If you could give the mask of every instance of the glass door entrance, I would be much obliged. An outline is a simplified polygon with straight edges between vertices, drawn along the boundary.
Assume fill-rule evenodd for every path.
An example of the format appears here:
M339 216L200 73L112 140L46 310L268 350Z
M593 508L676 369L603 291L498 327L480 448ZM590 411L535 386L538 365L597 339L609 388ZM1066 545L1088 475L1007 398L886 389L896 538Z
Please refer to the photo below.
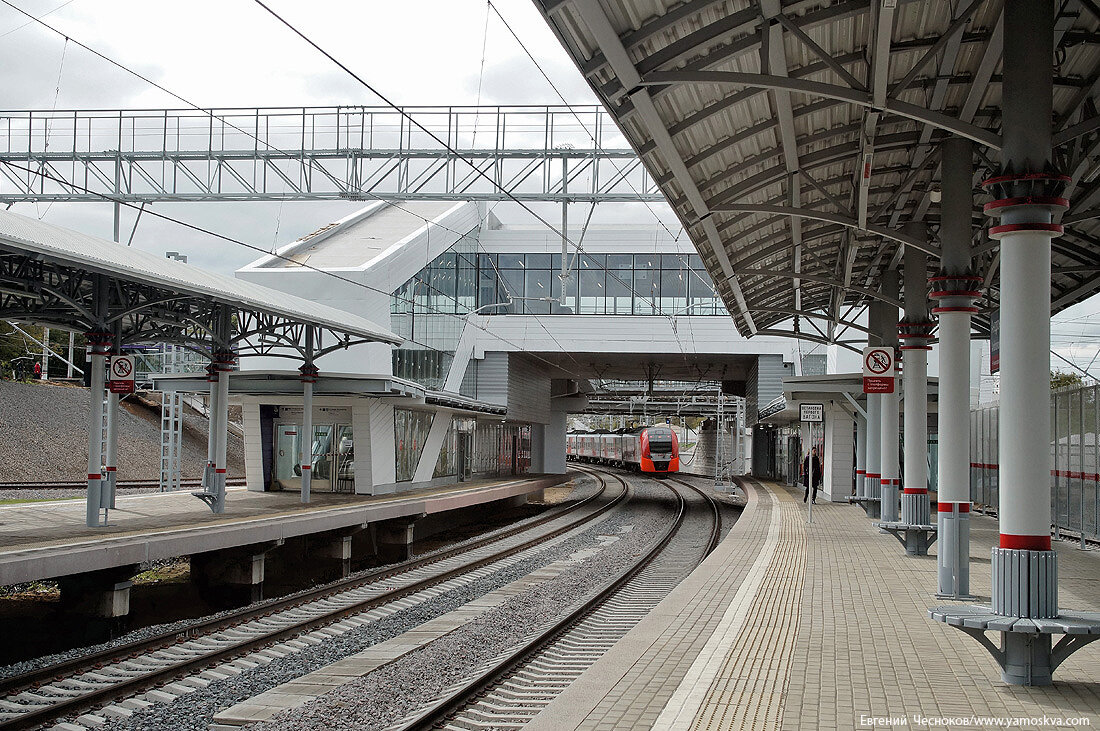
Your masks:
M312 470L311 491L324 492L354 492L354 456L352 427L347 424L316 424L313 429L312 440ZM275 431L275 461L273 473L273 488L279 490L301 490L301 465L299 460L302 429L301 424L277 424Z

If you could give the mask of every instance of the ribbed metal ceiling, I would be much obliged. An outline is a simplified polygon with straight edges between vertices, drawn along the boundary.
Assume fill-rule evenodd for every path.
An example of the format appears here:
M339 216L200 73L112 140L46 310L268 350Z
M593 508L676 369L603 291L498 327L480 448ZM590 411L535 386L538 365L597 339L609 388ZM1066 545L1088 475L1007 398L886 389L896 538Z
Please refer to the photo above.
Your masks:
M976 141L975 265L986 278L984 313L998 301L996 243L986 237L979 182L999 171L1002 0L837 2L606 0L535 0L557 35L646 164L689 232L742 334L788 332L793 315L800 314L802 336L825 341L838 337L867 301L883 270L900 268L903 241L935 253L938 224L939 142L952 134ZM1100 192L1096 95L1100 74L1100 39L1095 4L1064 1L1057 25L1054 93L1056 165L1073 179L1065 236L1054 241L1053 305L1055 312L1090 296L1100 285L1100 235L1094 212ZM911 239L902 233L904 223L926 223L928 235ZM982 314L974 325L987 330L988 315Z

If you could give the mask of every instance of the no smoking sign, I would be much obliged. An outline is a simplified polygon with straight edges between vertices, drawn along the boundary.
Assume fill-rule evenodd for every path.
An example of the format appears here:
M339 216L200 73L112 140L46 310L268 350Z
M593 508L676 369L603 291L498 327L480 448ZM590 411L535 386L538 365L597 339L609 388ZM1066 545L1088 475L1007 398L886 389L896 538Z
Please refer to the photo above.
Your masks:
M895 363L894 349L887 347L871 346L863 349L863 393L893 393L895 389L894 381Z

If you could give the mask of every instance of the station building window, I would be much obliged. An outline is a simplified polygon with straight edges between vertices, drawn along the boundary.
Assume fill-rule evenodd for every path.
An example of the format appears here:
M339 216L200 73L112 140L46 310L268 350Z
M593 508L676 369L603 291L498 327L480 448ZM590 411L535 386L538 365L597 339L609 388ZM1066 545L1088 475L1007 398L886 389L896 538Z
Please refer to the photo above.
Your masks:
M439 256L394 292L390 304L396 333L446 352L447 338L458 334L442 330L457 329L455 315L463 315L480 308L487 314L550 314L551 300L561 301L561 254L509 253L494 254L476 253L476 243L465 239L450 250ZM567 260L572 268L566 284L566 304L574 315L728 315L698 255L674 254L585 254L570 255Z
M396 468L396 482L412 480L426 441L433 417L432 413L406 409L394 409L394 425Z

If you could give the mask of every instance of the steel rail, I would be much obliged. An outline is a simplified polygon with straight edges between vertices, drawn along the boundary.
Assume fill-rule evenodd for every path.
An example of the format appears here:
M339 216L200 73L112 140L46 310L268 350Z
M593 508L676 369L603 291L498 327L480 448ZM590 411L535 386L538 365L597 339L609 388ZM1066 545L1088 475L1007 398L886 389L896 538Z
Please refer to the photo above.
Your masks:
M677 499L677 515L665 534L631 567L614 579L604 585L600 591L575 608L547 629L523 644L474 678L462 685L445 698L411 718L389 728L404 731L431 729L444 722L450 716L520 666L531 656L539 651L613 596L661 554L682 526L687 512L687 505L682 493L670 488ZM613 477L625 486L626 482L616 473L607 472ZM687 485L694 490L701 492L697 487Z
M627 496L624 482L624 490L599 508L560 527L484 558L429 577L386 593L230 645L167 667L152 670L56 703L0 722L0 729L30 729L89 708L109 703L170 681L175 678L321 627L411 594L520 552L593 520L617 505ZM606 482L599 473L583 471L600 481L602 487L594 495L523 526L505 531L444 552L437 553L353 579L347 579L301 594L281 599L191 626L181 631L167 633L0 680L0 690L8 695L41 686L43 681L54 681L102 667L107 662L136 657L153 648L161 649L183 641L288 610L331 595L447 559L531 529L575 511L599 498L606 491Z

